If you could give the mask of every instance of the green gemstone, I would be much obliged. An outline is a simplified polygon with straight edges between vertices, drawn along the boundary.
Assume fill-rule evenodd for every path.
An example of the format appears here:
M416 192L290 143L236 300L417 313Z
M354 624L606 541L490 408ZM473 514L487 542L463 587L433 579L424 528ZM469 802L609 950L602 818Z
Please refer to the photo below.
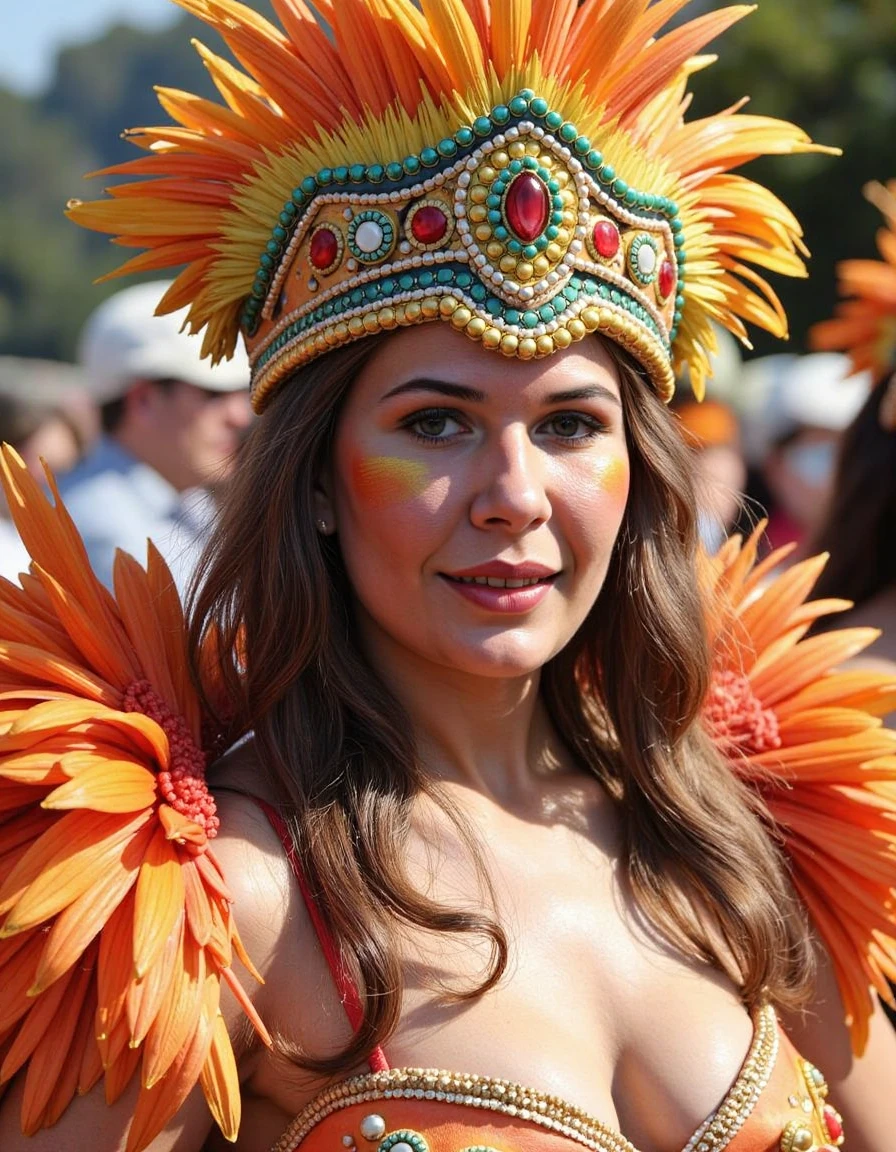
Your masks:
M403 168L406 173L412 175L419 172L421 165L419 156L414 155L408 155L402 163Z
M538 170L539 168L538 162L534 157L526 156L523 161L523 167L528 170Z
M320 185L327 185L331 183L333 179L333 173L331 168L322 168L317 175L317 180Z
M368 301L374 301L379 297L380 293L379 285L375 284L368 284L365 289L365 294Z
M573 276L570 280L570 286L578 292L582 290L582 282L581 278L577 276Z
M488 212L488 221L493 225L500 225L503 219L502 214L500 210L493 209Z
M473 282L473 278L469 272L460 272L456 278L456 283L460 288L465 289L469 288Z
M367 171L365 166L361 164L354 164L349 169L349 178L352 182L359 183L365 180L367 175Z
M491 315L497 317L502 313L503 306L500 300L493 297L487 300L486 305L486 311Z
M515 239L510 239L507 243L508 252L515 254L521 253L523 245Z
M557 130L563 124L563 118L561 114L555 111L547 112L545 119L547 127L553 130Z
M403 275L399 280L399 285L402 290L409 291L414 288L414 277L410 275Z
M504 315L505 320L510 324L518 324L520 320L520 312L515 309L507 309Z
M476 134L483 137L489 135L492 129L492 122L489 117L483 116L477 118L473 124L473 129Z
M421 287L428 288L434 283L434 274L430 271L425 271L420 275L419 282Z
M559 230L556 225L550 224L545 232L545 237L550 241L555 240L559 233Z
M307 176L302 182L301 187L306 194L311 195L315 193L318 186L316 178L312 176Z
M508 240L509 234L507 228L502 225L500 225L494 228L494 235L496 239L502 242Z
M454 156L457 151L457 144L453 138L445 138L438 143L437 150L441 156L447 158Z
M600 180L605 183L612 183L615 179L616 173L612 165L606 164L600 169L599 176Z
M561 225L563 221L563 217L561 212L554 211L551 216L551 224L557 226Z
M529 107L529 101L521 95L516 95L509 103L510 112L515 116L521 116L525 115Z
M545 304L539 309L538 314L541 320L546 323L552 320L555 314L553 306L550 304Z
M286 229L279 225L273 229L272 234L273 238L281 242L285 241L287 237Z
M535 97L530 104L530 109L533 114L539 117L544 117L548 111L549 107L547 101L540 97Z
M591 144L590 139L582 135L577 137L574 143L574 150L580 155L586 155L591 149Z
M267 242L266 247L267 252L276 257L280 255L281 247L276 241L272 240Z
M573 143L578 135L576 127L572 123L567 121L560 126L559 133L561 139L567 143Z
M339 166L333 170L334 180L339 183L346 183L349 178L349 170L347 166Z
M454 278L454 272L449 268L440 268L436 277L438 284L447 285L452 283Z
M480 283L476 283L471 287L470 294L474 300L474 301L481 302L487 297L487 292L484 286Z
M519 96L528 102L535 98L536 94L531 88L525 88L519 92Z
M513 159L508 166L511 173L515 175L520 173L523 169L523 162L519 159Z
M509 108L505 105L499 105L492 110L491 117L494 122L499 125L504 125L509 121L511 113Z
M616 195L622 197L628 192L628 184L620 178L617 178L613 183L613 190Z
M439 154L435 149L427 147L422 150L420 154L420 158L423 165L427 167L432 167L439 163Z
M387 177L392 181L398 181L404 176L404 170L402 165L396 162L392 162L387 165L386 170Z
M459 129L455 134L455 139L459 145L465 147L472 143L474 139L474 134L472 128L465 126Z
M531 244L524 247L522 254L526 259L531 260L535 258L538 254L539 249L535 244Z
M367 175L370 181L374 183L380 183L385 177L385 167L379 164L371 165L367 170Z
M541 235L535 242L534 246L537 252L542 252L549 246L549 241L546 235Z
M360 289L356 289L351 294L351 300L353 305L360 305L364 300L364 292Z
M384 295L389 296L393 295L396 292L397 288L396 282L391 278L387 278L381 282L381 288Z
M523 326L527 328L534 328L539 324L540 318L536 312L530 311L526 311L521 318Z
M303 205L306 198L302 188L298 187L293 189L292 194L292 200L299 208Z
M492 193L486 198L486 206L491 209L500 208L502 201L502 196Z
M586 158L586 162L589 167L595 170L600 168L603 162L603 157L602 153L596 150L590 150Z
M252 296L258 299L263 299L266 294L265 289L257 285L253 285L252 292Z

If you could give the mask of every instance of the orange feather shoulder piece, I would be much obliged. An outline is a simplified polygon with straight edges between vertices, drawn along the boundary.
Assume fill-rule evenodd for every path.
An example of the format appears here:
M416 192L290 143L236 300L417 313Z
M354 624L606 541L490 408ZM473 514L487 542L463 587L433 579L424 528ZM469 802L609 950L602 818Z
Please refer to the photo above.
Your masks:
M848 662L877 638L875 629L851 628L806 636L819 617L852 607L848 601L806 599L825 565L826 556L807 559L771 577L791 549L779 549L757 564L757 550L764 524L749 539L731 538L716 557L703 559L710 638L714 654L714 674L704 713L705 724L735 771L761 795L771 834L780 842L790 862L793 881L834 963L855 1053L864 1051L876 992L893 1004L888 980L896 980L896 733L882 726L881 718L896 709L896 676L849 666Z
M33 561L20 586L0 579L0 1093L17 1073L24 1073L23 1131L28 1135L56 1123L76 1093L85 1093L104 1078L106 1099L112 1104L138 1073L142 1084L128 1136L127 1152L141 1152L162 1130L198 1082L224 1136L235 1140L241 1110L236 1064L219 1006L222 981L230 986L265 1043L271 1041L231 967L233 955L256 977L236 930L226 883L211 846L219 823L204 778L210 727L188 673L183 612L170 572L150 544L147 569L123 553L116 558L114 596L93 576L83 544L50 479L56 505L48 500L13 450L3 447L0 468L13 518Z

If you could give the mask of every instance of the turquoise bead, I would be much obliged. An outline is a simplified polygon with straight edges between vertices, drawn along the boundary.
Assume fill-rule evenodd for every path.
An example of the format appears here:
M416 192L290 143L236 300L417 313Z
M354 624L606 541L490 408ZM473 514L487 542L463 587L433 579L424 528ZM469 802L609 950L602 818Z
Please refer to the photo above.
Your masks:
M515 175L520 173L523 169L523 162L519 159L513 159L508 166L509 170Z
M591 142L586 136L578 136L574 143L574 150L580 155L586 155L591 149Z
M525 88L519 92L519 96L528 102L535 98L535 92L530 88Z
M448 158L454 156L457 151L457 144L453 138L445 138L439 142L437 149L441 156Z
M439 154L435 149L429 148L424 148L420 154L420 159L423 165L427 167L432 167L439 163Z
M520 320L520 312L515 309L507 309L504 315L505 320L510 324L518 324Z
M589 167L593 169L599 169L603 162L603 157L602 153L596 150L591 150L586 157L586 162Z
M545 119L547 127L555 131L563 124L563 118L561 114L555 111L547 112Z
M349 177L349 170L347 166L339 166L333 170L334 180L340 183L346 183Z
M281 225L288 228L292 221L290 214L284 211L280 213L279 220Z
M559 229L554 225L552 224L548 226L545 232L545 237L550 241L555 240L559 233Z
M440 268L436 278L438 283L444 285L451 284L454 278L454 272L449 268Z
M530 102L530 109L533 114L542 118L548 111L548 105L547 101L540 97L537 97Z
M486 207L493 209L500 208L502 201L502 196L492 193L486 198Z
M570 122L564 122L559 129L560 138L567 143L573 143L577 136L577 131L575 126Z
M408 155L402 163L404 171L409 175L413 175L419 172L421 165L419 156L414 155Z
M365 180L367 173L366 166L359 164L354 164L349 169L349 177L352 182L360 183Z
M520 94L512 99L509 104L510 111L515 116L523 116L528 111L529 105L529 101Z
M550 304L544 304L539 310L539 315L542 321L546 323L551 321L555 314L553 306Z
M528 170L538 170L539 168L538 162L533 156L526 156L523 161L523 167Z
M419 280L421 287L428 288L434 283L434 274L430 271L424 271L420 276Z
M313 194L317 189L317 182L316 178L312 176L307 176L302 182L301 186L304 192L309 195Z
M612 165L606 164L601 168L599 175L602 182L607 183L612 183L615 179L616 173Z
M536 312L528 311L522 315L522 324L527 328L534 328L538 325L540 318Z
M613 186L613 190L616 195L622 197L628 192L628 184L620 178L614 181Z
M494 108L491 115L494 122L499 125L504 125L510 120L510 109L505 105L499 105Z
M503 242L507 240L509 235L507 228L502 225L500 225L494 229L494 235L496 239Z
M519 254L522 250L522 244L518 241L514 239L510 239L507 243L508 251L514 254Z
M267 242L266 251L273 256L279 256L281 250L281 246L276 241L272 240Z
M472 143L474 138L474 134L471 128L464 126L459 129L455 134L455 139L458 145L465 147Z
M486 311L495 318L501 314L503 306L500 300L493 297L486 301Z
M381 183L385 176L385 168L379 164L371 165L367 170L367 175L370 181L374 183Z
M333 178L333 173L331 168L322 168L317 175L317 180L320 185L327 185L331 183Z
M401 179L405 173L402 165L396 162L392 162L386 167L386 172L389 179L393 181L397 181Z
M475 302L480 302L484 301L487 295L487 291L481 283L477 283L472 286L470 293Z
M501 211L493 209L488 212L488 222L494 225L498 225L502 223L503 217Z
M489 135L492 129L492 123L490 118L483 116L476 119L473 125L473 129L476 134L483 137Z
M531 260L535 258L538 254L539 248L534 244L530 244L523 248L522 254L526 259Z

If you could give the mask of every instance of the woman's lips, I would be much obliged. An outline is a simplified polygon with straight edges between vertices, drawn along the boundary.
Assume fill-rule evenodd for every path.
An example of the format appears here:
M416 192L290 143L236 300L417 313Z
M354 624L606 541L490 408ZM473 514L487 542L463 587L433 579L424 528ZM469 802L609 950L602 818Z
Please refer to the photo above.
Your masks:
M446 584L468 601L492 612L506 614L518 614L528 612L544 600L553 585L557 574L541 575L523 575L515 572L511 575L487 575L480 573L469 576L441 576Z

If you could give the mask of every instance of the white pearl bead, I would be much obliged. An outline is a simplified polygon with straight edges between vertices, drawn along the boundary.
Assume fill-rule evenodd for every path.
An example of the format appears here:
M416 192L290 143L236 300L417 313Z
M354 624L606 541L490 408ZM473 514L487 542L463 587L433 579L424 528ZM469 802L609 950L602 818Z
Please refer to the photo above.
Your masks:
M657 261L657 256L655 251L651 245L645 242L639 248L637 255L637 264L639 272L645 276L650 276L655 272Z
M363 1138L371 1142L379 1140L385 1134L386 1126L385 1120L378 1114L370 1114L362 1119L360 1123L360 1130Z
M367 220L361 223L355 231L354 240L358 249L365 253L374 253L382 246L384 236L382 227L374 221Z

